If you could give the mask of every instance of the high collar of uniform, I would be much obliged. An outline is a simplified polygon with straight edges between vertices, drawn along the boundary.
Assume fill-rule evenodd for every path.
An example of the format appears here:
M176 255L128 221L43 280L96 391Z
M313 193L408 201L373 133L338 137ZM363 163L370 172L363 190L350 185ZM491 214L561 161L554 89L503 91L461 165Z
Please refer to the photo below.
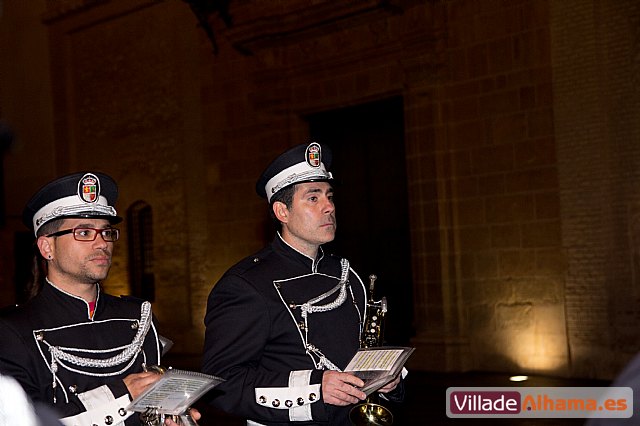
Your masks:
M66 307L67 310L71 310L75 312L86 312L87 320L91 319L89 307L89 303L82 298L67 292L63 290L47 279L44 284L39 296L44 298L54 304ZM93 319L98 311L100 305L100 287L99 283L96 283L96 298Z
M318 265L324 257L324 252L321 246L318 248L318 252L315 259L308 256L291 246L284 240L279 232L278 232L274 240L273 244L275 251L284 254L288 257L292 258L301 263L312 272L316 271Z

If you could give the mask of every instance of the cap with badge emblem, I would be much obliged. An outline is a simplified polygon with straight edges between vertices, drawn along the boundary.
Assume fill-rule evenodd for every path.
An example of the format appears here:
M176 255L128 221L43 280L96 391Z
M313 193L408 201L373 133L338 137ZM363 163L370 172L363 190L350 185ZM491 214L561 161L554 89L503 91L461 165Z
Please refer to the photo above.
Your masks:
M49 183L43 187L33 196L24 209L22 218L25 225L34 231L37 237L37 232L40 227L51 220L63 218L76 218L87 217L108 219L112 224L121 222L122 218L118 216L114 207L118 194L117 184L110 176L96 172L81 172L64 176Z
M294 184L313 181L327 181L333 179L332 173L327 170L331 164L331 152L329 148L316 142L298 145L288 150L276 158L265 170L260 177L256 184L256 191L261 197L265 198L270 202L274 194L283 189Z

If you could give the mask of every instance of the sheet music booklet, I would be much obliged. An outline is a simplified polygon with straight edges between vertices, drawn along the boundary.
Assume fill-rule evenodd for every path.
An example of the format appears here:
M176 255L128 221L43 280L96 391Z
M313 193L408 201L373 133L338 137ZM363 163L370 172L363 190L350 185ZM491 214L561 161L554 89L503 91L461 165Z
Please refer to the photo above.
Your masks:
M207 392L217 385L224 381L224 379L214 376L198 372L169 368L158 381L131 402L127 408L130 411L144 412L151 409L160 414L181 415L201 397Z
M380 347L362 348L356 353L347 366L344 371L355 375L363 380L365 384L361 390L369 395L391 381L403 368L405 363L411 354L414 352L415 348L395 346L382 346Z

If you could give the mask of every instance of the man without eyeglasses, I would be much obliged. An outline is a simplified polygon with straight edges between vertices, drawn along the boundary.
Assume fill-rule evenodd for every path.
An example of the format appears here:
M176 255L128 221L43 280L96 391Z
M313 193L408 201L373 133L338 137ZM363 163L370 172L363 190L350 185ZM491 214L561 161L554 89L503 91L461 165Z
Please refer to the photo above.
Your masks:
M35 272L29 301L24 305L5 311L0 318L0 373L13 376L33 401L47 403L55 409L64 425L140 425L139 414L126 411L129 402L158 380L161 375L146 371L146 367L160 364L164 340L158 335L150 303L131 298L112 296L103 292L100 284L107 276L111 266L114 246L120 235L119 229L112 227L121 221L114 207L118 192L116 184L110 176L96 172L84 172L64 176L42 187L27 204L23 214L23 221L35 234ZM193 418L200 418L200 413L192 412ZM164 424L175 425L170 419Z
M279 230L272 243L256 254L241 261L226 272L213 288L208 299L203 366L203 372L228 379L217 387L212 403L220 409L247 419L247 425L278 425L301 422L307 425L349 425L349 412L353 405L367 397L359 388L365 383L355 376L341 371L357 351L366 307L366 292L362 282L347 260L325 253L321 246L335 239L336 217L330 171L331 153L327 147L314 142L294 147L281 155L268 166L256 184L257 193L269 202L271 215ZM399 377L379 390L390 398L400 397Z

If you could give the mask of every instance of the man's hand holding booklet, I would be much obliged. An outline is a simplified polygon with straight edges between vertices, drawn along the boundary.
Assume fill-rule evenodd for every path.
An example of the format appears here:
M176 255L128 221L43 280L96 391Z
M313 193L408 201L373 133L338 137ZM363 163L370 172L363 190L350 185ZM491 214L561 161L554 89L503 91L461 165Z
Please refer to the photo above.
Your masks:
M148 389L131 402L127 410L140 412L150 416L157 415L157 416L168 415L179 416L184 424L198 424L193 421L187 422L185 416L190 406L207 392L225 379L197 372L169 368L162 375L161 379L156 382Z
M363 380L365 384L361 390L369 395L394 379L402 370L406 361L416 348L393 346L381 346L383 347L362 348L356 353L347 366L344 371L352 374Z

